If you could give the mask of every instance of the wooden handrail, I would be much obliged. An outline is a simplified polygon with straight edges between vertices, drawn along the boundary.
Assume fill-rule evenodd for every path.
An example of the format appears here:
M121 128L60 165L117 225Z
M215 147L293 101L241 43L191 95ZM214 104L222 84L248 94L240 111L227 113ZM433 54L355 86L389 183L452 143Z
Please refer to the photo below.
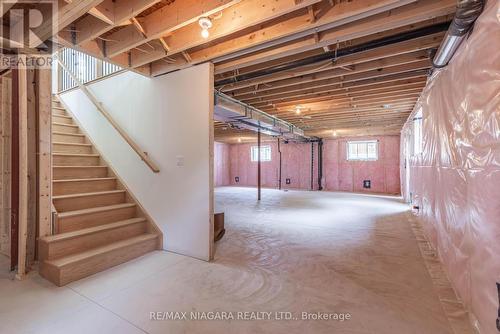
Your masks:
M141 150L140 148L133 140L114 120L109 113L105 110L103 106L96 98L92 93L66 66L60 59L57 59L61 67L68 73L78 86L85 94L99 111L109 122L122 137L132 148L135 151L154 173L158 173L160 171L158 167L149 157L147 153Z

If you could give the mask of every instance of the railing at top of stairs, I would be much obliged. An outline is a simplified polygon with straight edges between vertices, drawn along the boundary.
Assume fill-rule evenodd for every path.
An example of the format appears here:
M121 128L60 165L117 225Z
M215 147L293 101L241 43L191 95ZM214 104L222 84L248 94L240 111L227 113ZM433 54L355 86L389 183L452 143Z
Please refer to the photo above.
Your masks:
M152 160L148 155L148 153L141 150L140 148L133 140L114 120L111 115L107 112L103 106L92 93L75 75L59 58L58 61L62 69L67 72L77 85L89 99L93 103L96 108L109 122L113 127L131 147L140 157L143 162L155 173L159 173L159 168Z

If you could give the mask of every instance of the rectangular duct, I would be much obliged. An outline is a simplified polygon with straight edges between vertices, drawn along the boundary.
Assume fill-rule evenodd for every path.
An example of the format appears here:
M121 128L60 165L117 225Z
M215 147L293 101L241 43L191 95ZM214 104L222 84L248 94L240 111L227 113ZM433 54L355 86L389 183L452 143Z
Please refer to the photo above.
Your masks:
M248 129L254 131L260 129L262 133L273 136L282 137L289 140L306 141L311 138L305 136L303 130L290 123L275 117L237 100L224 94L219 92L215 92L215 98L214 119L218 121L230 124L237 128Z

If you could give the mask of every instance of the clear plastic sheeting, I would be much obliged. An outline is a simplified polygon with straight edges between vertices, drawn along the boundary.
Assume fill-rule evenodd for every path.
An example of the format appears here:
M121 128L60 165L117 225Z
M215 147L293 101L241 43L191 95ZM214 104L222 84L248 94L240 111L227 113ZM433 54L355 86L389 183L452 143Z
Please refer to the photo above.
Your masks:
M497 285L500 281L500 1L488 1L485 10L477 21L472 32L464 42L447 67L434 72L416 105L415 109L403 129L401 137L402 166L401 171L403 194L415 206L426 234L437 251L454 287L466 306L475 329L482 334L500 333L496 324L499 306ZM414 124L420 111L422 115L422 153L415 153L414 141L418 139Z

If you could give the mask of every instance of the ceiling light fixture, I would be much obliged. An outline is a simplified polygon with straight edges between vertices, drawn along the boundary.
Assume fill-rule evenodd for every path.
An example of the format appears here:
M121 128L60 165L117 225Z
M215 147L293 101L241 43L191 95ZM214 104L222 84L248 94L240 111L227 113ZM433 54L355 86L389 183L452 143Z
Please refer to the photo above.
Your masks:
M297 105L295 108L295 110L296 114L300 114L301 112L302 107L301 105Z
M202 30L201 32L201 36L205 39L207 39L209 36L209 30L212 26L212 21L207 17L201 17L198 21L199 24Z

